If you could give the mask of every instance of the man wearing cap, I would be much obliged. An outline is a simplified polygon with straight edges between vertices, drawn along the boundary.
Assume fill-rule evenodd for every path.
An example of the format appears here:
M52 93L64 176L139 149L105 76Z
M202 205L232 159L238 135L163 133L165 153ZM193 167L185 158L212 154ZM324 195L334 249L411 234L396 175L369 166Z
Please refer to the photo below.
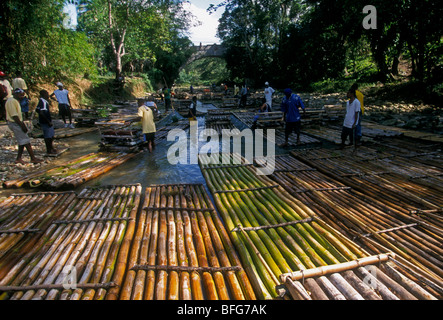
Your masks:
M2 85L2 95L0 98L0 120L2 120L6 119L5 104L8 98L12 97L12 92L13 88L12 88L10 83L7 79L6 74L2 71L0 71L0 85Z
M59 152L54 148L53 143L55 133L49 108L49 93L45 90L40 90L40 98L38 104L36 108L36 113L37 111L39 117L38 121L42 130L47 152L48 155L55 154Z
M142 129L145 139L145 140L148 145L149 152L152 152L155 147L155 140L156 126L154 120L154 114L153 110L157 112L157 107L154 101L151 100L146 102L144 99L138 99L138 116L141 117L142 125L143 129Z
M25 81L22 77L22 75L21 71L16 72L16 76L12 81L12 86L14 89L19 88L23 90L25 92L26 96L20 101L22 112L24 115L26 120L30 119L29 118L29 94L27 85Z
M73 123L72 125L71 104L69 96L69 91L65 89L64 88L62 83L57 81L56 85L59 89L55 90L51 95L50 98L54 100L58 101L59 114L62 118L63 122L65 123L65 127L75 128L74 127ZM69 119L69 126L66 122L66 115ZM55 95L56 99L53 99Z
M18 151L17 158L14 163L26 164L22 159L22 155L25 147L28 152L31 158L31 162L35 164L43 162L44 161L35 157L31 144L31 141L28 135L27 136L28 129L23 121L23 119L20 104L20 100L23 99L25 94L23 90L18 88L13 91L12 96L6 102L5 108L6 110L6 117L8 124L8 126L13 132L18 144Z
M275 90L273 88L269 86L269 82L266 82L265 85L264 94L266 101L267 105L268 104L270 111L272 111L272 95L274 94Z
M288 88L283 91L285 96L282 101L281 106L281 110L284 114L283 120L286 122L285 133L285 143L279 146L282 147L286 147L288 144L289 135L294 131L296 132L297 136L297 144L301 144L300 143L301 117L299 109L303 109L304 114L305 112L305 107L301 98L296 93L292 93L292 89Z

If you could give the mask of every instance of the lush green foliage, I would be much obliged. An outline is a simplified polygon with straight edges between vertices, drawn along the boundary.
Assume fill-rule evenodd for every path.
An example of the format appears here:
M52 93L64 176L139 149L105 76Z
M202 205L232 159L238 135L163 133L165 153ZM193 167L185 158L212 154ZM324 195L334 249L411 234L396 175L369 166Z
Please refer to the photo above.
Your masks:
M371 12L363 13L363 9L368 3L362 0L323 0L319 1L257 0L226 0L222 5L226 10L222 17L218 32L223 42L228 48L227 62L232 77L251 79L260 84L267 79L272 79L274 84L282 87L286 85L308 87L312 83L332 78L343 78L351 76L355 79L361 79L385 81L397 76L400 59L407 59L411 65L414 78L420 81L441 81L443 48L441 34L443 23L443 12L437 0L397 0L389 1L375 0L370 3L376 8L377 29L365 29L362 23ZM367 79L375 74L377 79Z
M218 34L227 50L226 63L216 59L198 61L179 72L192 53L192 45L186 34L194 17L183 8L184 0L87 0L85 13L80 16L77 31L64 28L63 0L3 0L0 4L0 69L11 75L22 70L28 82L50 81L84 77L98 80L98 76L138 76L152 91L175 82L198 85L231 81L237 83L246 81L253 86L261 87L265 81L271 81L274 87L290 86L301 89L312 89L330 83L332 79L339 79L338 86L356 79L367 82L385 81L398 77L400 62L408 61L414 81L430 83L439 90L443 81L443 10L438 0L374 0L370 2L377 10L377 29L364 29L362 22L368 14L362 11L368 2L360 0L225 0L221 5L225 10L220 21ZM209 3L211 10L217 9Z
M2 58L0 64L0 68L9 74L13 74L18 71L22 71L31 83L39 79L62 79L69 77L87 74L94 74L96 70L94 55L94 49L85 35L62 27L64 17L62 12L63 0L38 0L32 1L6 0L1 2L0 31L1 50L0 54Z
M1 57L0 68L12 76L20 69L29 82L60 80L84 76L94 78L97 74L106 75L113 71L116 78L122 75L139 75L144 79L148 88L161 87L167 83L170 87L178 75L180 66L186 61L191 53L191 41L184 35L191 22L193 15L183 10L183 0L154 0L150 1L132 0L90 0L86 2L85 12L80 16L77 30L63 28L63 21L66 17L63 13L64 0L36 0L32 1L6 0L1 3L0 25Z
M190 15L184 13L182 1L159 1L95 0L89 3L86 13L81 17L81 28L94 42L100 54L98 58L100 65L115 71L116 79L123 73L141 73L148 72L153 77L152 82L158 84L166 82L170 85L178 75L178 68L187 58L190 41L181 34L188 28L190 21Z
M199 85L203 85L208 86L214 84L218 84L231 81L229 79L229 73L226 67L226 63L223 59L217 58L205 58L195 61L187 66L180 72L180 76L177 82L178 84L198 86Z

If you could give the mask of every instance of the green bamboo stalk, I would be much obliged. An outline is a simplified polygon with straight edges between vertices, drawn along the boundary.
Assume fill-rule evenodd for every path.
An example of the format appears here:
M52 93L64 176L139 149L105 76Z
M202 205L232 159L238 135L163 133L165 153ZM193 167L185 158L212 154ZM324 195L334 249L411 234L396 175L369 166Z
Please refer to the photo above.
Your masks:
M232 265L237 266L242 264L238 256L234 246L231 241L225 227L217 213L215 210L210 213L205 211L205 215L216 245L218 252L224 252L223 259L225 261L224 266L228 267ZM249 300L255 300L256 298L253 288L243 268L236 272L236 278L234 273L229 272L228 276L231 280L230 282L232 291L236 300L240 300L244 299ZM202 202L206 203L206 208L213 208L212 203L202 185L198 190L198 194ZM238 286L241 286L243 292L241 293ZM237 278L239 283L237 285Z
M253 258L245 244L244 240L237 233L231 233L229 235L238 251L243 263L245 270L248 275L252 285L255 289L255 293L259 299L271 299L272 295L268 290L260 275L263 271L258 269L264 268L263 267L260 262L257 266L254 263ZM214 194L214 200L225 223L229 229L234 229L236 226L231 217L229 209L224 204L224 195L218 194ZM215 190L219 190L213 185L213 178L210 171L204 170L203 174L209 189L213 194Z
M255 262L248 264L256 268L260 276L255 275L255 272L249 274L249 277L254 279L254 285L261 288L259 294L263 293L264 298L270 294L276 297L275 287L275 283L263 264L260 260L252 247L242 234L236 235L232 233L230 235L233 239L234 242L242 253L243 257L249 261L253 260ZM219 202L219 207L223 213L224 209L229 214L224 216L224 220L228 223L228 227L232 229L242 224L238 218L237 215L227 199L226 194L215 194L214 199ZM207 170L203 173L210 177L206 180L211 182L210 189L212 186L212 192L220 189L216 182L217 180L212 176L214 172L208 172L214 170ZM262 289L264 284L266 286L266 290ZM247 272L250 272L254 270L248 269ZM264 250L264 244L260 249ZM267 259L270 256L268 252ZM249 262L245 262L244 265L245 265ZM245 248L247 251L243 251Z

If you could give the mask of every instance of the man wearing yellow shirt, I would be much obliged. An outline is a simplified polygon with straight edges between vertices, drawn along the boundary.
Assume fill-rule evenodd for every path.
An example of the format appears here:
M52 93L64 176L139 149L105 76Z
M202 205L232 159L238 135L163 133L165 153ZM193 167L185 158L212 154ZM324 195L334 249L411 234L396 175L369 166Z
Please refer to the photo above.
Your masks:
M22 77L22 74L19 70L16 74L16 76L12 81L12 87L15 89L19 88L23 90L26 94L26 95L20 102L22 112L25 116L25 119L28 120L29 118L29 94L27 85L25 81Z
M152 152L155 147L155 142L154 144L156 130L156 126L154 120L154 114L153 109L157 111L157 106L153 101L149 101L145 102L146 101L142 99L138 99L138 116L141 117L143 132L145 139L146 143L147 141L149 151Z
M358 84L356 84L356 83L351 86L351 90L355 92L357 100L360 102L361 110L359 116L359 120L357 125L355 134L356 142L359 145L362 137L362 132L361 125L362 117L364 114L364 96L358 89Z
M23 119L20 104L20 100L24 98L24 91L20 88L13 90L12 97L7 100L5 105L6 113L6 117L9 129L13 132L18 144L18 151L17 158L14 163L26 164L22 159L22 155L25 148L28 152L31 158L31 162L35 164L43 162L43 160L36 158L31 145L31 141L28 135L27 136L28 129L23 121Z
M12 86L14 89L19 88L23 90L27 95L28 93L27 91L28 89L27 85L25 81L22 77L22 74L19 70L16 74L16 76L12 81Z

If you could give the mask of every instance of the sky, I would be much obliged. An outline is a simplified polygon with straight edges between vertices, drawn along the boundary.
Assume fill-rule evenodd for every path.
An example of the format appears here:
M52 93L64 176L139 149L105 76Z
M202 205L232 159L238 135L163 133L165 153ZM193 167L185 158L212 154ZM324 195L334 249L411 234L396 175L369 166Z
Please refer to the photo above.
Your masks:
M193 27L191 28L189 36L191 40L195 45L204 44L213 44L222 42L216 36L218 24L218 20L221 16L224 9L223 7L218 9L215 13L209 14L206 9L212 4L219 4L224 0L188 0L189 3L185 3L185 8L189 11L201 22L201 26ZM64 24L66 28L75 28L77 24L77 20L75 15L71 15L71 21L65 20ZM64 9L65 13L71 14L74 12L69 9L74 9L67 5Z
M218 4L222 2L222 0L189 0L190 4L186 4L185 8L186 8L203 23L200 26L191 28L189 36L191 40L195 45L204 44L208 44L221 43L220 39L216 37L217 28L218 24L218 20L221 16L224 9L223 7L218 9L215 13L209 14L206 9L208 8L210 4Z

